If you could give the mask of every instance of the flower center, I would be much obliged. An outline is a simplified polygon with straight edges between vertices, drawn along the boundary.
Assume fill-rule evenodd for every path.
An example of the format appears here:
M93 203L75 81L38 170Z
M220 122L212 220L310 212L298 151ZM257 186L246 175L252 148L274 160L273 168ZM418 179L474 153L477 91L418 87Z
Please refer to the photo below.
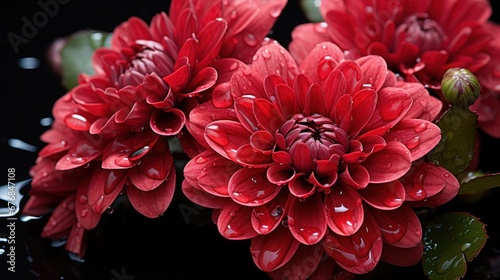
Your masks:
M142 40L138 40L128 50L131 52L123 54L128 57L128 61L124 61L121 73L118 74L115 81L117 82L120 88L129 85L135 86L142 83L146 75L154 73L161 77L163 77L171 73L173 69L174 61L165 50L163 46L158 42Z
M442 41L445 36L445 34L439 24L428 16L426 13L417 13L419 14L414 14L406 18L402 24L396 29L396 44L399 44L403 42L408 42L416 45L419 49L421 54L427 51L440 49Z
M329 159L332 154L343 154L347 150L349 141L345 132L334 123L331 119L317 114L305 117L301 114L296 114L279 130L285 137L287 148L292 153L298 143L302 143L308 146L310 152L313 159L321 160L322 159Z

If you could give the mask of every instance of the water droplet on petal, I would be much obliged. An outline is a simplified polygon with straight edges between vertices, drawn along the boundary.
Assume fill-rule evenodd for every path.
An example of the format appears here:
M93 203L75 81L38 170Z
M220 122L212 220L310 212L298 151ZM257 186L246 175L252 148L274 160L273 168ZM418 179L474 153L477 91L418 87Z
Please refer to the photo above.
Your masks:
M130 152L128 156L129 160L135 160L141 157L145 154L151 149L150 146L146 145L146 146L139 148L131 152Z
M424 190L425 173L421 172L414 174L413 185L411 188L407 189L407 194L411 197L416 200L422 200L426 198L427 197L427 193L425 189Z
M419 124L414 127L414 130L416 133L420 133L427 129L428 124L425 122L423 122Z
M230 71L234 71L238 68L238 64L236 63L234 63L230 65L229 68Z
M86 217L88 213L88 209L84 209L80 212L80 216L83 218Z
M86 204L88 200L87 196L83 195L80 195L78 199L78 202L84 204L85 202Z
M90 122L84 117L78 114L72 114L70 115L65 117L64 121L67 126L73 129L80 131L87 131L90 127Z
M262 51L262 56L267 59L269 59L271 56L271 54L269 50L268 49L264 49L266 50Z
M271 216L275 218L279 218L283 213L283 208L282 206L278 206L276 207L272 210L270 214L271 214Z
M235 10L234 10L230 12L230 18L234 20L235 19L238 17L238 12Z
M114 208L111 206L109 206L105 211L104 213L107 214L112 214L114 212Z
M258 40L257 39L254 35L250 33L246 33L243 37L243 40L247 45L252 47L257 45L258 44ZM237 68L237 64L235 63L234 64Z
M312 244L317 242L320 236L320 230L316 227L301 227L297 230L307 243Z
M415 137L411 139L405 144L408 149L411 150L416 148L420 145L421 141L419 136L415 136Z

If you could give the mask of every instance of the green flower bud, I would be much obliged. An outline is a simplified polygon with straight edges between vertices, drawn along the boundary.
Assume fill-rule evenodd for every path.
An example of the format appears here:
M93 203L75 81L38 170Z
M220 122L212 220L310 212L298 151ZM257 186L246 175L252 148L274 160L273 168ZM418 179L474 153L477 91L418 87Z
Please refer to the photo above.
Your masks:
M480 85L479 81L475 75L467 69L461 68L449 68L445 73L442 80L441 85L441 90L446 101L451 104L467 107L471 105L478 99L480 92Z

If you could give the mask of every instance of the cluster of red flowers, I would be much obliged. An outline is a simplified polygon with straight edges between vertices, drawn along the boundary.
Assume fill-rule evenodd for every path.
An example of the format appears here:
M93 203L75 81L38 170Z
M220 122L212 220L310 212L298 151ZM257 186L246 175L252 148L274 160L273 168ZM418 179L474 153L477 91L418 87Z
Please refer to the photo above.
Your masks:
M22 211L26 214L39 216L53 211L41 235L51 238L67 238L66 249L81 256L85 253L86 233L97 226L102 214L123 194L138 212L149 218L158 217L168 209L176 187L176 173L171 144L176 139L190 160L183 170L182 193L193 202L213 210L213 221L223 237L236 240L251 239L250 253L256 265L274 279L330 279L332 275L346 277L369 272L381 261L400 266L410 266L419 262L423 254L422 227L413 207L435 207L449 202L459 191L459 181L449 171L428 161L425 156L441 141L441 129L434 123L448 105L440 94L440 82L445 71L453 66L470 69L483 82L481 96L471 107L478 112L481 129L495 137L500 137L498 110L500 41L494 39L495 25L487 21L492 10L486 0L400 1L337 0L323 1L320 10L325 22L300 25L294 29L288 49L267 36L287 1L172 0L169 12L156 15L149 25L135 16L114 29L110 47L97 50L92 58L95 75L80 75L79 84L58 100L53 109L54 125L41 137L46 144L31 172L33 178L29 201Z

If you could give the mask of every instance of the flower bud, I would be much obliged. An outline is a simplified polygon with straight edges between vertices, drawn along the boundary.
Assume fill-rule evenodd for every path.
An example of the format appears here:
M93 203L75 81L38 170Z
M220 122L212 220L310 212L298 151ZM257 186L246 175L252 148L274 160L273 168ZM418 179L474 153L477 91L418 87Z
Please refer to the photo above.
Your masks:
M461 68L449 68L445 73L442 80L441 85L441 90L446 101L451 104L467 107L471 105L478 99L480 92L480 85L479 81L475 75L467 69Z

